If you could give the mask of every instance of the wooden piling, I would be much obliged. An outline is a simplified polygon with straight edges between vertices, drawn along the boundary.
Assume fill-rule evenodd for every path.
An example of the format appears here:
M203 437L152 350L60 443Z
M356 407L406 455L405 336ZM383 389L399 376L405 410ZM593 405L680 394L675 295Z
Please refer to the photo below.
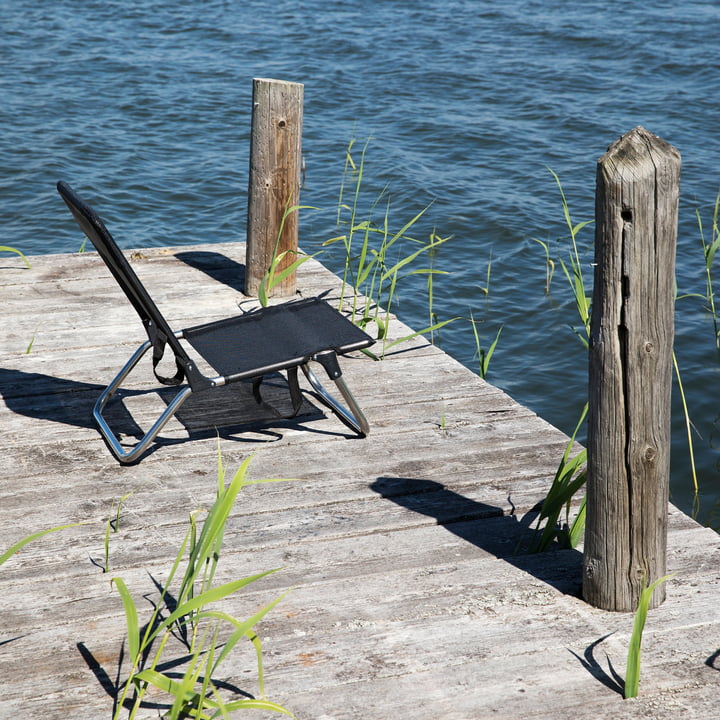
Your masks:
M613 143L598 161L596 197L595 270L590 347L587 507L583 585L584 598L592 605L606 610L635 611L642 588L665 574L666 562L670 445L670 412L673 338L674 280L680 164L678 150L639 126ZM660 604L666 595L663 582L654 592L651 607Z
M286 253L276 268L277 274L295 261L298 244L298 211L290 209L298 204L300 188L301 148L304 85L298 83L256 78L253 82L253 103L250 159L245 290L246 294L256 296L264 275L270 267L274 258ZM270 290L269 295L289 296L295 293L296 286L295 273L292 273Z

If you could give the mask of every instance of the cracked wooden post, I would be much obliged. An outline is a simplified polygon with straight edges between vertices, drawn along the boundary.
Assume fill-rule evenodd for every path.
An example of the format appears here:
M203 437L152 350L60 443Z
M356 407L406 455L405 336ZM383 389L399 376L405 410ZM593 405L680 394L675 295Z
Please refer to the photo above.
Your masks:
M674 290L680 163L678 150L639 126L615 141L598 161L596 195L595 266L589 370L587 510L582 591L587 602L605 610L635 611L643 588L666 573L666 560L670 449L670 410L672 371ZM664 582L654 591L651 608L665 599Z
M249 181L245 291L246 295L257 296L260 285L274 258L286 253L275 272L280 272L297 259L298 239L298 211L287 212L299 203L301 160L301 147L304 88L302 84L270 79L254 79ZM269 291L269 295L289 296L296 292L294 271Z

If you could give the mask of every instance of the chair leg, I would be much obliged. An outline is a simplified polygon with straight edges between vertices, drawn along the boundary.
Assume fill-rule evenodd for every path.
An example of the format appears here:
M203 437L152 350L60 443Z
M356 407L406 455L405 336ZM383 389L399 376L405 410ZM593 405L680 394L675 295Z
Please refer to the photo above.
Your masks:
M102 414L108 402L117 391L122 383L145 354L152 346L150 341L146 341L138 348L118 374L101 394L95 404L93 411L93 415L101 433L113 453L121 463L130 463L137 459L148 447L160 431L189 396L192 392L191 386L187 386L180 390L164 411L136 445L126 450L120 443Z
M368 422L342 377L332 378L349 408L346 408L335 399L325 388L307 364L300 366L308 380L323 402L335 412L341 420L361 436L367 436L370 430Z

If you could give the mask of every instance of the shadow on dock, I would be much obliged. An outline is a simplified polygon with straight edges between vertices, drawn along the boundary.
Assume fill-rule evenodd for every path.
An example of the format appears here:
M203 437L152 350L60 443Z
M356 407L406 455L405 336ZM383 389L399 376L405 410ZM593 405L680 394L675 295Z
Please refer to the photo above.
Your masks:
M501 508L472 499L450 490L438 482L424 479L389 477L379 477L370 487L383 497L414 512L430 517L450 532L490 554L515 566L567 595L580 596L582 581L582 553L572 548L524 555L522 550L528 546L536 531L530 526L537 514L531 511L520 518L515 515L506 515Z
M221 253L210 251L195 250L175 253L175 257L189 266L202 271L215 281L224 284L240 293L244 293L245 279L246 270L245 265L234 260Z
M217 282L223 284L242 295L238 303L239 307L246 301L252 304L257 303L257 298L245 295L245 288L246 266L219 252L194 250L175 253L174 257L195 269L204 272L208 277ZM331 290L327 289L321 292L314 293L314 297L326 298L331 294ZM289 298L278 298L285 301Z
M625 681L617 672L614 668L608 656L606 654L606 660L608 664L608 673L603 669L600 663L595 656L595 652L599 645L614 633L608 633L592 643L587 647L582 657L573 651L569 651L591 675L603 685L622 697L624 695Z
M304 396L303 403L297 416L291 417L293 411L287 382L281 374L266 377L262 387L262 402L256 402L250 382L235 383L219 389L209 397L202 393L192 395L174 416L187 431L187 437L175 438L158 436L156 446L160 446L215 436L243 442L264 442L281 439L283 428L297 427L308 421L324 417L324 412ZM29 373L12 369L0 368L0 396L9 410L19 415L84 428L95 428L93 406L105 386L38 373ZM148 404L153 396L167 405L177 392L173 388L153 387L152 390L123 389L117 393L106 410L106 418L119 436L131 439L141 437L144 432L126 405L140 400ZM304 426L303 430L326 434L338 434ZM252 431L252 435L238 436Z
M115 717L123 686L121 674L124 660L124 646L120 648L116 672L116 677L114 681L100 662L84 643L78 642L76 646L85 663L107 695L113 700L112 717ZM169 672L175 668L181 668L196 658L193 653L185 653L171 660L157 665L154 669L164 674L170 679L180 683L184 676L183 671ZM227 690L238 696L248 699L254 699L254 696L229 681L213 679L213 685L217 688ZM162 711L166 713L171 710L171 703L143 700L138 707L147 710L156 710L159 717ZM124 705L130 713L135 705L135 696L131 692ZM205 680L202 675L197 680L200 684Z

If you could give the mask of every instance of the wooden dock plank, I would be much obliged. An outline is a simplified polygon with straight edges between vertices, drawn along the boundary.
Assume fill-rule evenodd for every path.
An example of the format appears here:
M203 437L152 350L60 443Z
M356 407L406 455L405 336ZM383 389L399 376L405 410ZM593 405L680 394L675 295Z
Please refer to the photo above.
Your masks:
M720 674L717 593L720 585L718 536L671 507L669 568L675 573L664 605L649 614L639 701L623 702L612 669L622 675L633 616L594 611L579 599L581 554L573 550L530 556L514 553L529 536L534 506L544 497L568 438L418 337L379 363L360 355L342 363L345 375L372 423L371 436L352 440L341 423L310 398L298 421L279 420L248 404L247 388L237 388L210 406L200 401L163 434L157 449L136 466L121 467L111 458L89 416L96 395L142 338L142 330L95 254L33 257L28 271L19 258L0 258L0 294L7 322L0 345L0 414L4 450L0 455L0 550L32 531L66 522L86 521L85 525L42 538L0 567L0 590L5 601L0 636L0 718L110 717L113 702L103 684L117 678L123 638L123 605L108 579L120 574L148 615L154 586L150 577L165 578L187 526L189 512L213 503L218 447L230 472L252 452L251 477L294 477L293 481L244 488L229 523L219 581L277 567L283 569L225 602L229 610L246 617L287 589L293 590L258 628L265 647L267 692L303 719L414 718L433 720L472 720L485 717L700 718L714 717ZM143 251L131 262L177 327L236 312L242 298L242 243ZM311 260L302 266L297 285L303 295L339 296L337 278ZM252 656L247 650L231 657L222 680L250 692L257 692ZM133 417L117 415L128 431L149 421L158 396L132 400ZM123 503L119 532L110 534L110 573L103 573L105 525L123 495L133 492ZM287 403L282 381L267 389L270 401ZM412 332L393 321L392 339ZM146 708L141 717L158 717L157 708Z

